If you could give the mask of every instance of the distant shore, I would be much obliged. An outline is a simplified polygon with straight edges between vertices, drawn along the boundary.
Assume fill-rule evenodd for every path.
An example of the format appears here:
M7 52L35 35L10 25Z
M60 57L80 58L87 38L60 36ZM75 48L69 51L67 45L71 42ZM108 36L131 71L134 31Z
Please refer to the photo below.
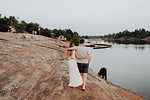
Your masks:
M102 40L110 42L121 43L125 44L123 43L128 44L133 44L131 43L136 44L150 44L150 36L142 39L138 38L135 38L131 37L133 38L128 38L124 37L116 39L111 37L112 38L102 38Z

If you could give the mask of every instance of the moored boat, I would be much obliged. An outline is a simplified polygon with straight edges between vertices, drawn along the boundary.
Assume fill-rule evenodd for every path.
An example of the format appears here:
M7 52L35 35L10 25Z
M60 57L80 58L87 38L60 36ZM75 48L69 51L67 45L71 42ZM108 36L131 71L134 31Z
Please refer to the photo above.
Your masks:
M94 44L94 49L99 49L104 48L108 48L112 47L112 45L106 44Z
M85 45L87 47L93 47L93 49L98 49L105 48L109 48L113 46L109 44L105 44L103 41L102 43L98 41L87 41Z

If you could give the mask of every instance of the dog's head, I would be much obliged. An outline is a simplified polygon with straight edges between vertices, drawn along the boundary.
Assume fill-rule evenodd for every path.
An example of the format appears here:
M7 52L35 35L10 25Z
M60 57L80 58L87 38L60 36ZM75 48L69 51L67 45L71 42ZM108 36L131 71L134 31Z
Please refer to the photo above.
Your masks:
M105 67L104 67L100 69L99 73L104 72L107 70Z

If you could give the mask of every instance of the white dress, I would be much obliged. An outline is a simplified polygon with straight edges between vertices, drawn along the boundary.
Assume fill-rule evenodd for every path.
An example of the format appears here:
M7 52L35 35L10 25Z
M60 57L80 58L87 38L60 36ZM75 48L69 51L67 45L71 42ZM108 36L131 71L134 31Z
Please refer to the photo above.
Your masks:
M72 58L74 59L71 59L71 56L68 61L69 71L69 77L70 81L68 86L73 87L77 87L81 85L82 85L82 78L79 72L79 70L77 66L77 63L75 57L75 51L73 51Z

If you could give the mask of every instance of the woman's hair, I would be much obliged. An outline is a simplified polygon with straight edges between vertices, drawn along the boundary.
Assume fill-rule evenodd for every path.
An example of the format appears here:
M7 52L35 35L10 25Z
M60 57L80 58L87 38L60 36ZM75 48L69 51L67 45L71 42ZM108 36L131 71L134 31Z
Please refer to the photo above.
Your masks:
M71 42L70 41L69 47L73 47L74 44Z
M73 52L73 50L68 50L67 53L68 56L72 56ZM69 47L73 47L75 45L71 42L70 41Z

